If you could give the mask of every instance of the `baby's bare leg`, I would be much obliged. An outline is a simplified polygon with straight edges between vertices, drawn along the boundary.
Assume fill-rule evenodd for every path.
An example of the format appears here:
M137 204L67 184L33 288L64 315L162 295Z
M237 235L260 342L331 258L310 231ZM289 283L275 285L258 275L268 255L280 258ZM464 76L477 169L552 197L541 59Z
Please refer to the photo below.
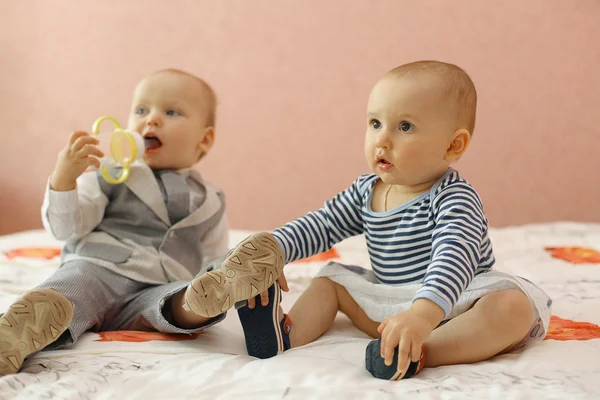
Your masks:
M507 351L523 339L528 332L532 325L533 313L531 302L522 292L515 290L506 290L482 297L469 311L451 320L441 327L433 331L425 344L425 367L432 367L444 365L472 363L488 359L503 352Z
M289 312L293 327L290 333L290 339L291 347L297 347L314 341L330 328L336 316L338 310L346 314L356 327L373 337L378 337L377 329L378 323L370 319L352 298L344 287L324 277L314 279L309 287L300 297Z
M482 297L470 310L434 330L425 344L425 367L456 364L472 363L488 359L509 350L525 337L532 325L533 313L531 302L522 292L515 290L507 290ZM314 341L330 328L338 310L346 314L357 328L374 338L378 338L377 326L381 323L371 320L350 295L344 287L326 278L316 278L293 306L289 314L293 327L290 333L291 347L297 347Z
M171 297L168 301L167 307L171 308L172 323L176 326L183 329L194 329L202 326L212 318L203 317L196 314L192 311L188 311L183 308L185 301L185 288Z

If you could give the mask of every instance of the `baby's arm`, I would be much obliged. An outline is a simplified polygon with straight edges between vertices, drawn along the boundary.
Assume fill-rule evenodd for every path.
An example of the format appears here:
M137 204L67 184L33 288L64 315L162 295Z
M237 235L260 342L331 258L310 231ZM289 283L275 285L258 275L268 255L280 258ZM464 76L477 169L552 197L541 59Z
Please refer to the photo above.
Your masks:
M419 360L423 343L443 319L447 317L458 298L472 280L480 258L480 251L483 234L487 227L487 223L479 197L473 189L465 183L456 183L442 190L434 200L434 216L436 224L433 234L432 259L425 276L423 284L417 293L410 309L383 321L378 328L381 338L381 349L386 365L391 365L394 354L394 348L398 346L398 368L402 373L409 358L415 362Z
M42 207L42 220L46 231L59 240L65 240L76 237L81 237L91 232L102 220L105 209L109 201L101 189L96 172L86 172L78 178L76 188L68 191L53 191L49 182L47 186Z
M349 237L361 234L363 230L362 207L362 197L360 191L366 176L361 176L347 189L341 192L332 199L326 202L324 207L295 220L274 231L273 234L285 251L285 264L329 250L335 244Z
M57 161L46 188L42 209L42 219L45 230L59 240L65 240L75 237L81 237L92 231L102 220L108 199L101 190L95 173L84 173L90 167L100 168L99 158L104 156L103 152L97 148L98 140L82 130L71 133L66 145L59 153Z
M480 260L483 235L487 228L487 222L480 199L474 189L465 183L456 183L442 190L434 200L434 214L436 225L432 237L432 259L425 276L422 287L418 291L414 300L427 299L436 304L444 311L444 317L447 317L460 296L472 280Z

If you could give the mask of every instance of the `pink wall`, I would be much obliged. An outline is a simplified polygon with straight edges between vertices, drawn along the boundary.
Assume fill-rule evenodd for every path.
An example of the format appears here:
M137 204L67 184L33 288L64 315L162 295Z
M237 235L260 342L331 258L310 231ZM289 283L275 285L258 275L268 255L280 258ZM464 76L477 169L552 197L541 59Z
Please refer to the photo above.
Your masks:
M465 2L431 1L289 1L108 0L104 1L0 1L0 120L2 124L0 214L0 233L41 227L39 212L45 182L71 129L89 128L95 117L108 113L125 122L132 88L140 77L159 68L176 67L198 73L212 83L220 97L217 147L198 168L227 191L231 226L250 229L271 228L318 206L366 170L362 151L365 105L370 87L384 71L407 61L432 58L458 63L470 72L479 90L480 105L476 139L459 169L480 190L493 226L552 220L600 221L600 3L596 0L563 1L559 0L494 0Z

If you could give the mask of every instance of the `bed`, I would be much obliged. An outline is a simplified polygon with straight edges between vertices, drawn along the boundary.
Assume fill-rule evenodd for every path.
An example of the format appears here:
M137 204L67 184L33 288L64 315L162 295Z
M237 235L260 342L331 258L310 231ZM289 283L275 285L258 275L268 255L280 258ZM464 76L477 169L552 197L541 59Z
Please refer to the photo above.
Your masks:
M600 243L600 224L554 223L491 230L499 269L522 276L539 284L553 299L553 314L549 335L543 342L473 365L460 365L426 369L415 378L395 383L372 378L364 368L364 350L369 338L353 327L347 318L339 314L332 329L316 342L267 360L257 360L247 355L237 313L230 312L224 322L195 337L136 332L86 333L73 349L40 353L26 363L22 373L0 378L0 399L164 399L271 398L450 399L521 399L525 398L600 399ZM20 293L42 281L59 266L60 244L42 231L35 230L0 237L0 312L4 311ZM364 237L354 237L341 243L329 252L286 266L290 292L284 294L283 309L288 310L316 272L330 260L368 266ZM249 232L234 230L231 234L232 245L246 236Z

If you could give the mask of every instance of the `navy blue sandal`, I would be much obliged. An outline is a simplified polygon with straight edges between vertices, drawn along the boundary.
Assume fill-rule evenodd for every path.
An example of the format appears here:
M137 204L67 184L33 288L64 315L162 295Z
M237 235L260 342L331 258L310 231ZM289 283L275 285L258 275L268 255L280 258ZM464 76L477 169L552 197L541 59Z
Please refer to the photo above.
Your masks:
M281 290L278 282L268 288L269 305L265 306L261 305L260 296L255 297L255 307L251 310L246 304L237 310L244 333L248 355L262 359L270 358L290 348L289 334L292 328L292 324L290 318L285 314L281 321L279 317L279 311L281 300Z
M398 361L398 347L395 349L392 363L389 367L385 364L385 360L381 356L381 338L372 341L367 345L365 359L366 369L376 378L387 380L396 380L405 379L417 374L420 372L424 365L424 354L422 350L420 359L416 362L414 362L409 359L407 367L403 373L399 372L397 367Z

